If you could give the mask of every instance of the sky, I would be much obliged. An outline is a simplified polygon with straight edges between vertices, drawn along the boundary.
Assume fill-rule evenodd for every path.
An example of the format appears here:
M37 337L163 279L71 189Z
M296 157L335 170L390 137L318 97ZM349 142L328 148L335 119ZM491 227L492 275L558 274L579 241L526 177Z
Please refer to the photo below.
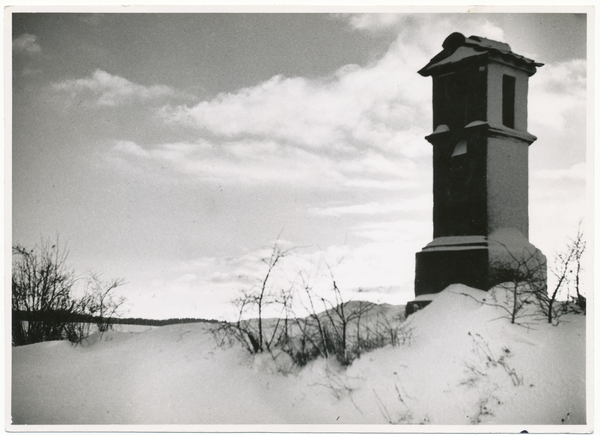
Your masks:
M432 131L431 80L416 74L440 50L444 38L454 31L507 42L515 52L545 64L530 80L528 131L539 139L530 146L529 165L530 240L550 258L576 234L578 224L590 211L592 161L586 143L587 62L586 18L583 14L477 13L360 13L275 14L197 13L16 13L12 17L12 160L12 217L12 243L32 247L43 238L59 239L69 251L69 264L82 276L90 272L127 281L117 292L127 299L126 316L157 318L182 317L231 318L231 300L262 281L274 242L289 251L272 282L278 286L306 283L317 286L334 279L346 298L403 304L414 297L414 255L432 240L432 147L424 138Z

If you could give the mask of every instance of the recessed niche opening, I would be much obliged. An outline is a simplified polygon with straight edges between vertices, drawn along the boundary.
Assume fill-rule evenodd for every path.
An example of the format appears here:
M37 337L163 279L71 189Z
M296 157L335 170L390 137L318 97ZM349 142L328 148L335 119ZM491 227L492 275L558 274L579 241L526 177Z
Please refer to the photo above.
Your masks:
M507 75L503 75L502 92L502 124L509 128L515 128L515 85L516 81L515 77Z

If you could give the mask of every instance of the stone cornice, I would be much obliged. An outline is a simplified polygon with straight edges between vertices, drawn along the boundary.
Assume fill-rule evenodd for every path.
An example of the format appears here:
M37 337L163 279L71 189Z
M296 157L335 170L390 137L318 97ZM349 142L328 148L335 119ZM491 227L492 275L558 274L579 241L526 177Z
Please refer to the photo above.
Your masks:
M482 121L473 121L462 129L462 135L460 131L452 131L445 125L439 125L433 133L424 138L432 144L444 138L457 136L468 135L472 132L484 130L488 137L504 138L524 142L530 145L537 139L537 137L527 132L517 130L502 126L492 126L486 122Z

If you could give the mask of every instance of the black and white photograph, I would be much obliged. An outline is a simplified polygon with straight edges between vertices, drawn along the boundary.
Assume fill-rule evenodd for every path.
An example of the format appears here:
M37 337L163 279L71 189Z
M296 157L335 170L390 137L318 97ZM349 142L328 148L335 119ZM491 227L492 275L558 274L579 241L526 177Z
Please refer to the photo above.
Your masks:
M593 302L593 109L594 11L592 6L476 8L340 7L13 7L5 7L5 430L11 431L280 432L539 432L585 433L593 431L593 319L585 307Z

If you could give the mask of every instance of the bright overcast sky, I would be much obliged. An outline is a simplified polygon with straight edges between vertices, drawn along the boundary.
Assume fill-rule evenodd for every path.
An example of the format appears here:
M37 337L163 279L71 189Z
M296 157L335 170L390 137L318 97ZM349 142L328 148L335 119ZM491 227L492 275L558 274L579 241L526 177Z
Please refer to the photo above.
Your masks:
M558 14L54 14L13 14L12 242L32 246L47 236L68 243L70 264L81 274L91 270L128 281L119 292L128 299L128 317L224 317L228 302L266 272L260 261L278 237L282 247L299 247L281 267L293 278L298 269L326 261L346 296L401 304L413 298L414 254L432 240L432 149L424 137L432 130L431 79L416 74L440 50L444 38L454 31L507 42L515 52L545 64L530 80L528 131L539 138L530 148L530 240L550 257L576 233L578 222L586 212L586 15Z

